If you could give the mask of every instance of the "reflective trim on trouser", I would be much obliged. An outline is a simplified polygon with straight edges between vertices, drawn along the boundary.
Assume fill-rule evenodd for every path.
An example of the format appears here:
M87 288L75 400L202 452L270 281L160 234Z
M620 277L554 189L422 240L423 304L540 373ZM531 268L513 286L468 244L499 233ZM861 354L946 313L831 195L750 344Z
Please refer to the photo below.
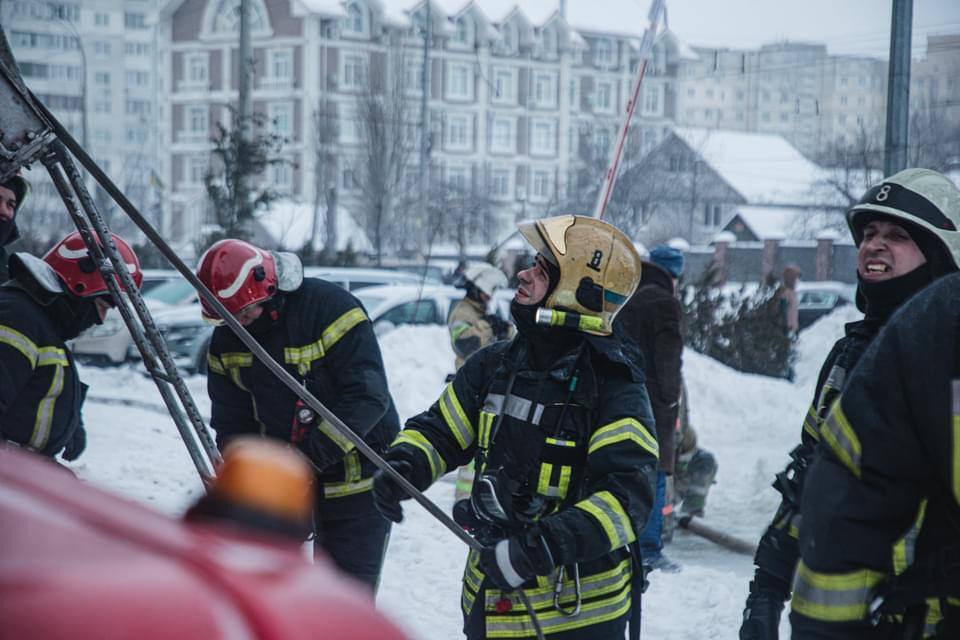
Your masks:
M874 588L886 576L882 572L866 569L837 574L816 572L807 567L801 559L797 567L793 588L791 604L793 611L811 619L829 622L852 622L866 619Z

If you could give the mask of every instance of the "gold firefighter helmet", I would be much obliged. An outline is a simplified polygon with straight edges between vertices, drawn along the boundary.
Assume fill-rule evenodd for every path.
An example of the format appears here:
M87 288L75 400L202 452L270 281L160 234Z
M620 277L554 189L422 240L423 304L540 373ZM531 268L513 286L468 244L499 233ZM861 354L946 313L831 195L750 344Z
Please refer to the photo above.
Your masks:
M518 229L534 249L559 268L560 274L559 281L542 305L546 308L572 311L600 322L580 323L581 330L598 335L609 335L612 331L613 319L637 288L641 273L641 259L633 244L624 233L611 224L592 217L566 215L519 223Z

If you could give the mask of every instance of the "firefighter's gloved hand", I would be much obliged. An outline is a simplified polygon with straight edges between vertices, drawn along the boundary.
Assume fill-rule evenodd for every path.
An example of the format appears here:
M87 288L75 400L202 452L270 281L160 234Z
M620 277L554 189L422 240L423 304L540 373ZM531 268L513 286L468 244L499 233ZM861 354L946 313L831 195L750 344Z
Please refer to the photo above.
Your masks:
M410 498L407 492L393 479L380 469L373 476L373 494L375 507L384 518L399 524L403 519L403 512L400 502ZM413 469L411 464L404 460L388 460L388 464L402 476L413 483L412 476Z
M784 603L789 594L785 597L781 590L765 584L755 579L750 584L750 591L743 614L743 620L739 633L739 640L778 640L778 632L781 613L784 607Z
M547 542L539 529L533 528L521 535L502 540L491 546L484 548L480 553L479 567L498 588L508 591L515 589L531 578L540 575L549 575L555 568L555 563Z
M493 334L497 340L506 340L509 336L511 326L509 322L503 319L498 314L489 314L484 316L484 319L490 324Z
M62 458L67 461L75 461L85 449L86 445L86 435L84 427L80 424L75 431L71 439L67 444L62 453Z

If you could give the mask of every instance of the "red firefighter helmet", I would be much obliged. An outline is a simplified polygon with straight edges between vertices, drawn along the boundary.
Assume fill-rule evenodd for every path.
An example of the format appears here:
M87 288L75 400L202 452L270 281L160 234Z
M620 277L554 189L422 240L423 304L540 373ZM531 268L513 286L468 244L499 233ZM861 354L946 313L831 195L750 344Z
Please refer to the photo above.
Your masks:
M300 287L303 279L302 263L295 254L267 251L241 240L225 239L213 244L201 257L197 272L198 278L219 300L231 314L236 314L248 306L268 300L279 291L294 291ZM214 323L223 322L219 315L201 298L203 318Z
M79 233L72 232L60 241L45 254L43 259L56 273L70 293L81 298L88 298L108 293L106 284L94 261L89 255L88 249ZM127 242L115 234L110 235L137 288L141 287L143 276L138 258ZM115 276L118 286L123 289L123 285L119 278ZM98 239L98 244L102 244Z

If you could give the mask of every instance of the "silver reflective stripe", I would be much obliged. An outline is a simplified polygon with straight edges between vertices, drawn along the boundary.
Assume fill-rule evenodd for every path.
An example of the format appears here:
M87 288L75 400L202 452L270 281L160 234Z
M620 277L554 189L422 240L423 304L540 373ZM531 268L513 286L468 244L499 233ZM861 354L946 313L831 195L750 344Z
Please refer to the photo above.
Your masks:
M440 398L440 408L447 424L453 433L461 449L465 450L474 442L474 431L472 425L465 421L465 417L457 399L451 382L447 386Z
M960 416L960 379L954 379L952 382L952 412L954 416Z
M495 556L498 567L506 580L511 586L516 587L524 583L524 579L516 571L511 562L509 548L510 540L501 540L495 547Z
M38 405L33 433L29 442L29 446L39 451L44 449L48 441L54 416L56 401L63 389L64 377L64 367L55 365L50 387L47 393Z
M628 566L621 571L603 577L592 582L587 579L583 579L581 587L581 597L586 600L612 590L611 587L621 586L627 583L631 574ZM538 611L545 606L552 606L554 602L554 596L553 585L544 589L535 589L523 590L534 610ZM494 611L498 601L502 600L503 594L496 590L486 590L485 599L487 610ZM572 599L576 596L575 584L573 580L564 580L563 587L560 597L561 601ZM514 603L514 610L524 610L519 600ZM548 581L552 585L555 579L555 573L550 576Z
M630 593L628 587L616 597L591 604L585 604L578 615L570 617L565 616L556 611L542 612L538 614L538 619L545 633L555 633L563 630L580 628L616 618L627 613L630 608ZM488 637L494 634L513 634L500 637L534 636L534 630L529 616L505 617L487 615L486 629Z
M837 622L863 620L869 611L869 604L873 598L873 590L884 577L883 573L868 569L863 569L841 574L821 573L812 570L801 560L796 570L792 603L793 611L810 618L817 620Z
M821 429L821 436L839 460L853 472L855 476L859 478L861 473L861 446L856 433L848 421L843 411L839 398L833 405L828 416Z
M495 414L500 414L502 410L504 414L519 420L526 421L530 413L532 402L531 400L511 395L504 410L504 395L500 394L488 394L484 401L483 410ZM532 425L539 425L544 409L544 405L538 403L533 414Z
M842 392L846 374L846 369L838 365L834 365L831 369L829 373L824 386L840 392Z

